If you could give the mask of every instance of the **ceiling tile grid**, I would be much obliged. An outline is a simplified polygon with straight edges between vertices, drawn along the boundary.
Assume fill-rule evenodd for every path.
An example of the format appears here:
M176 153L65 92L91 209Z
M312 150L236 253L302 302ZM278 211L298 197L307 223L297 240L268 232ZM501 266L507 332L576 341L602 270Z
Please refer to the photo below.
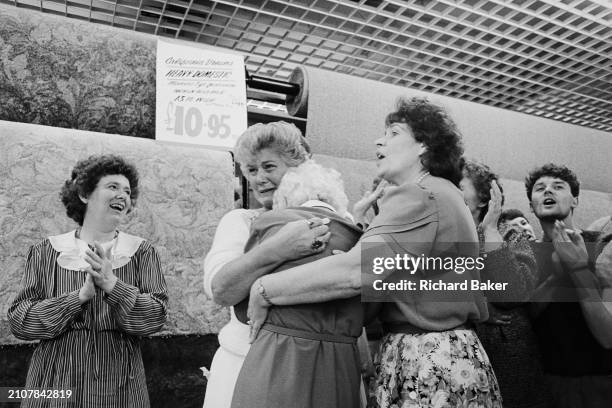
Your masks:
M150 0L0 0L3 3L155 35L197 42L235 50L245 54L248 73L286 81L296 65L305 65L421 90L606 131L612 131L612 3L608 0L243 0L234 1ZM260 107L279 109L266 102Z

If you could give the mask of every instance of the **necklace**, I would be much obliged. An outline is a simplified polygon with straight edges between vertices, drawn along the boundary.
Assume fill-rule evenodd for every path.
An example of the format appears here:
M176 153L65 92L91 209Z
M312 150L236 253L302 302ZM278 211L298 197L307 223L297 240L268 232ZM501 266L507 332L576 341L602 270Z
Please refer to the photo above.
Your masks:
M427 172L424 173L417 179L416 184L420 184L424 178L430 174L428 170Z
M81 227L80 227L76 229L75 233L75 237L78 239L80 239ZM114 235L112 240L106 242L109 242L117 238L118 236L118 230L115 230ZM93 251L95 252L95 247L92 245L88 243L87 242L88 247Z

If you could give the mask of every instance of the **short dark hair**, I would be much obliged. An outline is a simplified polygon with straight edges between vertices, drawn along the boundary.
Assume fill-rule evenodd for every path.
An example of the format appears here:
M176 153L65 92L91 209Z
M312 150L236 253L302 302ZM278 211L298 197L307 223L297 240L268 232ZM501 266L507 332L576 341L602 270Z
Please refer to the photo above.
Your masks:
M421 162L423 166L431 175L447 179L457 186L462 178L460 166L460 162L463 151L461 136L454 122L444 109L431 103L426 99L419 97L399 98L396 104L396 110L386 116L385 125L389 126L394 123L404 123L409 127L416 141L424 144L427 148L421 157Z
M509 209L502 211L498 221L498 226L506 222L514 219L520 217L527 219L523 212L521 210L512 208L514 209Z
M479 222L483 220L488 211L488 205L491 198L490 189L494 180L498 185L502 194L502 206L504 203L503 187L499 181L498 175L492 172L488 165L472 160L462 160L462 173L471 181L478 196L479 202L486 204L480 209Z
M139 194L138 185L138 173L135 167L120 156L112 155L95 155L76 163L71 173L71 178L65 182L60 192L60 198L66 209L66 215L72 219L80 225L82 225L87 207L81 200L79 196L88 197L95 189L100 179L105 176L110 175L122 175L126 177L130 184L130 197L133 207Z
M560 179L568 183L573 197L578 197L580 189L580 184L575 173L566 166L560 166L553 163L548 163L540 167L533 169L528 175L525 180L526 193L529 201L531 202L532 190L535 183L542 177L551 177Z

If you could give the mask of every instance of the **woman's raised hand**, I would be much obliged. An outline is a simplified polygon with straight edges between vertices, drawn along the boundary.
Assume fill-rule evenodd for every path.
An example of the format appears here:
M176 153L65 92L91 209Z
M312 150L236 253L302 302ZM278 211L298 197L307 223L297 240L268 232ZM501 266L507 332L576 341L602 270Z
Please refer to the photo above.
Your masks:
M322 218L314 217L307 220L292 221L283 226L273 237L268 240L271 245L274 244L276 251L282 251L281 256L284 259L297 259L323 251L330 238L331 234L327 225L331 221L327 218Z
M481 224L482 230L484 234L485 242L492 243L501 243L503 240L498 230L497 226L502 210L502 203L503 195L496 181L494 179L491 184L490 194L491 198L488 204L488 210Z
M385 180L381 180L377 185L372 191L367 192L360 200L356 202L353 208L353 215L355 222L364 225L368 223L368 220L366 219L366 215L368 211L374 204L377 200L381 198L384 193L384 189L390 184Z
M111 247L105 252L103 248L97 241L94 244L96 251L94 252L88 249L86 250L85 259L90 265L85 271L93 278L93 282L107 294L112 291L118 279L113 273L111 259Z

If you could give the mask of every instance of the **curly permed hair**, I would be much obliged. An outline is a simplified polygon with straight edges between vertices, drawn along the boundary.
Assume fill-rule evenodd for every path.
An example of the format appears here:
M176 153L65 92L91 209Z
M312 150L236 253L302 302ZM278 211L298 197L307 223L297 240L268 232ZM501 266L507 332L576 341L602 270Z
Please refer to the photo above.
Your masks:
M578 197L580 190L580 184L575 173L566 166L560 166L553 163L548 163L540 167L536 168L529 173L525 180L526 195L531 203L532 192L534 184L542 177L551 177L560 179L568 183L573 197Z
M463 152L461 136L454 122L444 109L431 103L426 99L417 97L399 98L396 105L396 110L386 117L385 123L387 127L394 123L404 123L409 127L416 141L422 143L426 146L426 150L421 157L421 162L423 166L431 175L444 178L458 186L462 176L460 166L460 162Z
M329 204L343 217L347 211L348 203L348 198L345 192L342 178L340 173L333 169L324 167L312 160L308 160L296 167L292 167L287 170L274 194L273 208L276 209L298 206L309 200L319 200Z
M129 210L135 205L139 193L138 184L139 177L136 168L120 156L112 155L95 155L76 163L71 173L71 178L65 182L60 192L60 198L66 209L66 215L72 219L80 225L84 224L83 223L87 205L81 201L80 196L85 197L89 197L96 187L101 178L108 175L123 175L129 180L131 193L130 197L132 205Z
M492 181L496 181L502 193L502 206L504 203L505 198L503 194L503 189L498 177L487 165L471 160L462 160L462 174L471 181L478 196L479 202L486 204L481 208L478 219L481 223L488 211L488 205L491 198L490 190L492 185Z

